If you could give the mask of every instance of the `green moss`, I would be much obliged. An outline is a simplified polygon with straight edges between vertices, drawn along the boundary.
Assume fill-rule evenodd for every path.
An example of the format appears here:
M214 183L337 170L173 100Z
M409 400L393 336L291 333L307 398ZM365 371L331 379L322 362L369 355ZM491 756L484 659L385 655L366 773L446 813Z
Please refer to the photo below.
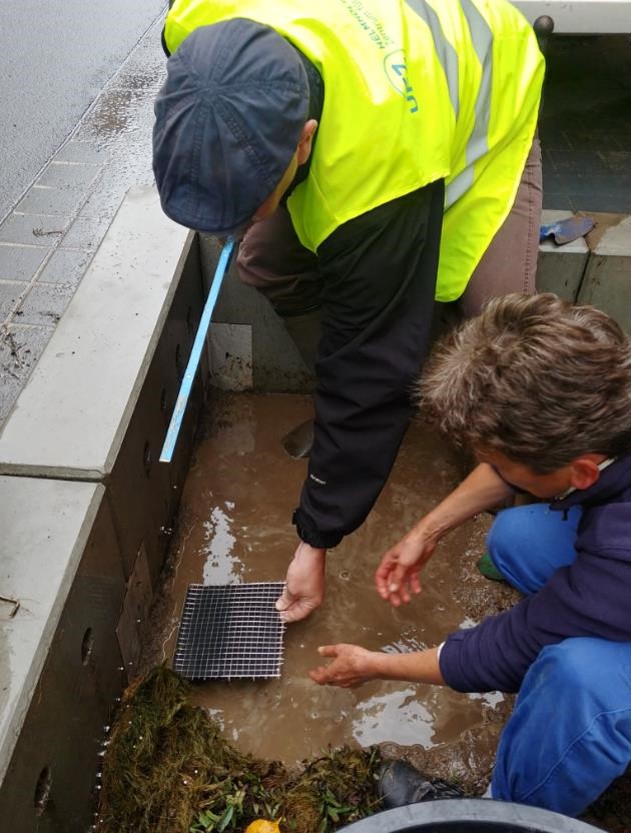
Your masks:
M288 772L281 763L258 760L240 752L221 735L219 726L200 708L189 703L190 685L164 666L153 670L127 693L113 730L104 760L102 797L99 815L99 833L188 833L192 831L242 831L255 817L282 818L281 829L293 833L324 833L366 816L378 809L375 778L380 762L379 749L363 750L344 748L329 751L317 759L304 761L298 772Z

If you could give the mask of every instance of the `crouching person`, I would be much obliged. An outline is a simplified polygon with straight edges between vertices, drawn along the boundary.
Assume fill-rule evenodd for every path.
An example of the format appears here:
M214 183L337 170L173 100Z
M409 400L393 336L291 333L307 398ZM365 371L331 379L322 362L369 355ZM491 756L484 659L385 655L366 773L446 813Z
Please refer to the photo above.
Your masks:
M595 308L567 304L549 293L536 296L510 295L490 303L480 316L464 324L435 350L419 385L421 409L433 425L448 438L473 450L479 463L472 474L383 557L375 577L380 596L397 607L421 591L419 573L443 535L480 511L496 506L516 491L526 491L544 502L500 511L487 539L492 568L526 595L518 604L472 628L451 633L440 646L421 652L395 655L368 651L353 645L325 646L319 652L333 661L310 673L316 683L349 687L377 678L445 685L462 692L519 692L515 709L501 736L490 791L493 798L538 806L572 816L580 814L631 763L631 343L614 321ZM389 779L394 803L411 803L433 793L428 782L407 767L393 767L381 779Z

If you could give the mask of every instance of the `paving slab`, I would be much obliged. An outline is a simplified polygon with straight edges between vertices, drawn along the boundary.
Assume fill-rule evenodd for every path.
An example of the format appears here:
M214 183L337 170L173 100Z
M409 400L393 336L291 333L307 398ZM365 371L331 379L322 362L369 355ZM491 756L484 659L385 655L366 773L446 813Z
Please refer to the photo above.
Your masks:
M76 286L81 280L94 252L59 248L54 252L37 277L38 283L61 284Z
M4 321L13 311L20 297L27 290L27 286L24 282L0 281L0 321Z
M26 326L15 324L11 324L5 327L0 343L0 420L5 419L9 414L17 396L22 388L43 352L53 332L54 324L51 320L48 326Z
M130 419L177 286L174 279L189 231L169 220L162 212L155 188L133 188L124 201L92 263L52 337L51 342L34 371L0 437L0 473L99 480L111 471Z
M16 213L31 214L64 215L73 215L86 199L86 189L71 188L58 188L38 185L34 185L16 207Z
M52 249L56 246L59 240L71 222L71 216L39 214L22 214L13 212L0 227L0 243L24 244Z
M8 243L0 243L0 280L21 281L30 282L48 254L46 249L38 246L16 245Z
M107 151L90 142L73 139L64 144L54 157L53 161L62 162L103 165L108 161L109 155Z
M40 186L58 188L86 188L93 182L101 170L101 166L93 164L75 163L53 160L46 168L37 180L35 184Z
M28 292L18 307L15 314L19 319L20 323L25 324L39 325L56 324L60 319L68 305L76 289L76 285L71 283L46 284L36 283Z
M61 239L59 245L59 249L70 248L94 252L104 236L111 222L111 216L79 216Z
M0 595L19 604L13 611L5 604L0 622L0 783L5 774L65 603L69 593L94 520L105 491L101 485L26 478L0 477L0 524L3 531L0 543Z

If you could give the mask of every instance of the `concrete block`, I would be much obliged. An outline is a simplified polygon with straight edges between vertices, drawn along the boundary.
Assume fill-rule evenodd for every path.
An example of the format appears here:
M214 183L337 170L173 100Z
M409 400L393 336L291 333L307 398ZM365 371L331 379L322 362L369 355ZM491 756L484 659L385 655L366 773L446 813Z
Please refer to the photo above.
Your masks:
M110 473L123 440L179 282L175 279L188 231L170 221L162 212L154 188L141 188L129 192L29 382L19 398L19 406L0 437L0 473L99 480Z
M312 390L313 380L292 340L288 334L282 321L265 298L253 288L243 285L239 279L236 267L235 257L225 278L212 323L250 325L251 329L252 347L252 387L257 390L275 392L306 392ZM220 250L220 245L216 238L205 235L200 235L200 255L204 279L207 283L206 291L214 273ZM210 330L211 345L213 336L213 324ZM221 384L226 384L225 373Z
M4 776L27 711L88 539L91 528L104 494L104 487L96 485L4 477L0 477L0 509L3 534L0 543L0 595L19 601L19 608L13 617L0 622L0 678L3 682L0 704L0 782Z
M623 218L603 232L590 257L578 299L580 303L593 304L613 317L627 332L631 334L631 305L628 301L631 297L631 215Z
M203 382L208 376L206 355L192 393L172 464L157 463L202 308L202 285L196 236L165 218L154 188L136 188L128 194L2 431L0 438L0 473L107 482L125 575L132 575L140 550L145 551L154 588L170 541L164 530L172 527L192 447L203 395Z
M20 605L13 617L0 622L0 679L7 684L0 702L0 828L20 833L55 830L83 833L89 826L100 742L125 681L115 631L126 589L115 530L104 487L97 484L0 477L0 503L4 538L0 544L0 585L2 594L18 600Z
M539 292L554 292L562 298L571 301L575 301L585 270L589 255L589 249L584 239L580 238L574 242L559 246L551 240L547 240L540 244L536 278L536 287ZM569 211L546 209L542 212L542 224L548 224L572 217L573 213Z
M251 390L253 386L252 326L243 324L224 324L214 321L209 336L210 362L210 370L213 386L226 390Z

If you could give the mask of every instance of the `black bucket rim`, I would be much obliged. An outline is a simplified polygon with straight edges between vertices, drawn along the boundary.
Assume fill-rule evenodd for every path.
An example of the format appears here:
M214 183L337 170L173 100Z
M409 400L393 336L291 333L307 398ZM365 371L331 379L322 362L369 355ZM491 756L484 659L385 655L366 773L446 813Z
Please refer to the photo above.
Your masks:
M405 833L427 823L472 822L487 822L494 825L505 824L516 830L530 831L528 833L602 833L602 829L555 812L517 803L478 798L464 798L429 801L383 811L351 824L343 828L344 833L383 833L391 831L395 833Z

